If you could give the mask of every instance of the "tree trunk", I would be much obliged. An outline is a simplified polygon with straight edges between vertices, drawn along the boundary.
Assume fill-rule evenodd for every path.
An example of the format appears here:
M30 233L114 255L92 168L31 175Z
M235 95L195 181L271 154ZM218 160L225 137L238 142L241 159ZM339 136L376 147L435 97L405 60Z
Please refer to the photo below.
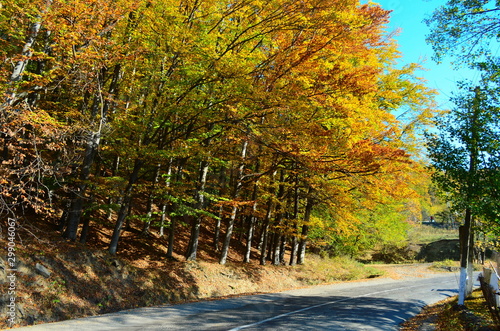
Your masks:
M250 263L251 254L252 242L254 234L255 223L256 219L257 207L258 179L254 184L251 198L253 202L251 215L247 219L248 226L247 235L247 239L245 255L244 259L244 263ZM254 170L257 174L260 170L260 165L258 160Z
M152 218L152 212L154 200L154 191L158 183L161 166L161 164L158 164L156 170L153 182L151 186L149 194L148 199L146 214L146 220L145 220L143 229L142 234L146 236L149 234L150 227Z
M286 236L283 235L281 238L281 242L279 254L279 263L283 265L285 265L285 261L286 245Z
M159 236L162 237L164 236L164 231L166 215L166 208L167 206L165 202L162 206L162 210L160 218L160 225Z
M465 220L464 225L459 227L460 247L461 254L460 261L459 293L458 304L460 305L464 305L464 301L470 296L471 292L469 293L468 289L473 287L468 284L472 284L472 280L469 274L469 269L472 269L471 257L472 253L471 241L473 241L472 236L472 221L471 210L468 208L465 213Z
M271 198L268 203L268 207L267 209L266 216L265 216L262 228L262 244L260 250L260 265L266 265L266 254L268 243L269 231L270 215L272 207L272 206Z
M86 244L88 236L90 229L90 219L89 215L87 215L83 217L83 226L82 231L80 235L80 239L79 242L82 244Z
M236 217L238 208L235 205L232 209L232 211L229 219L225 237L224 238L223 245L221 251L221 256L219 262L219 263L223 265L227 262L227 258L232 234Z
M289 263L291 266L295 266L297 262L298 244L297 236L295 233L292 238L291 247L291 251Z
M202 215L196 215L192 221L190 241L188 247L187 251L185 256L188 261L196 260L197 251L199 239L200 228L202 219ZM209 166L209 162L205 160L200 162L198 188L196 194L196 204L195 208L199 211L204 208L205 188Z
M281 200L282 200L285 194L285 171L281 169L280 174L280 182L278 192L277 200L278 202L276 208L276 214L273 235L272 257L273 265L280 265L280 249L281 231L279 230L283 220L283 208Z
M219 251L220 249L219 245L220 235L221 220L223 216L223 212L222 207L220 207L219 212L219 216L216 220L216 224L215 227L213 244L216 251Z
M128 184L125 190L123 200L120 207L111 240L108 250L110 254L115 255L117 251L117 248L123 225L128 213L129 208L132 198L132 194L133 188L138 179L140 170L144 162L142 160L136 159L135 161L133 170L129 178Z
M304 216L304 223L302 227L302 230L301 237L298 249L297 264L303 264L305 260L305 256L307 241L307 237L309 229L309 223L312 209L314 204L312 198L308 196L305 209ZM309 190L310 192L308 193L311 193L311 189Z
M164 237L164 231L166 215L167 206L167 202L163 202L160 223L160 229L159 233L160 237ZM167 178L165 184L166 187L169 188L171 184L171 180L173 163L173 159L171 158L168 163L167 174Z
M275 266L280 264L280 253L281 235L278 231L278 229L275 229L273 236L272 258L273 264ZM280 224L281 222L282 215L281 213L277 215L277 220L276 224Z
M175 240L175 233L176 229L177 221L176 217L172 217L170 223L169 229L168 246L166 257L169 259L172 259L173 257L173 251Z
M230 244L231 238L238 209L238 208L235 204L232 208L231 214L229 220L227 229L223 243L223 246L221 250L221 255L219 263L224 265L226 262ZM234 202L238 197L243 184L242 182L243 178L244 162L247 153L248 141L244 140L242 147L241 156L242 161L238 169L237 177L235 181L234 190L232 196Z
M19 60L14 67L10 79L11 84L17 82L21 80L24 72L30 60L33 55L33 47L37 38L39 33L42 26L43 19L42 15L37 15L34 22L31 26L30 31L22 50L22 60ZM16 103L17 99L17 90L16 86L11 86L7 91L6 96L6 100L0 106L0 111L4 111L8 107ZM52 0L47 0L45 3L45 8L40 12L43 14L47 12L52 4Z
M247 238L245 254L243 263L249 263L251 258L251 254L252 242L254 234L255 220L255 216L251 215L248 218L248 225ZM254 203L255 207L256 203Z
M218 215L219 217L216 221L216 225L214 233L214 239L213 244L216 251L219 251L220 249L219 245L220 241L220 229L222 221L221 221L224 217L224 210L223 206L220 206ZM226 168L225 167L221 167L219 174L219 181L221 189L220 188L219 196L223 197L226 193L227 187L227 176L225 172Z
M75 198L71 200L70 208L68 214L66 230L63 236L68 239L74 241L76 240L78 228L83 210L86 190L87 186L86 182L88 181L90 175L90 171L99 147L101 137L99 132L93 132L89 138L88 144L85 151L85 154L80 174L80 183L77 190Z
M297 174L295 182L294 195L294 206L292 226L293 228L292 232L291 251L289 263L289 265L293 266L296 265L296 261L298 249L297 230L297 225L299 210L299 193L298 180L298 176Z
M266 256L267 248L269 240L269 229L271 214L274 207L273 198L274 197L270 197L267 203L266 214L264 218L261 235L262 241L260 249L260 265L266 265ZM271 183L270 196L274 195L275 191L273 187L274 179L276 172L273 172L271 176Z

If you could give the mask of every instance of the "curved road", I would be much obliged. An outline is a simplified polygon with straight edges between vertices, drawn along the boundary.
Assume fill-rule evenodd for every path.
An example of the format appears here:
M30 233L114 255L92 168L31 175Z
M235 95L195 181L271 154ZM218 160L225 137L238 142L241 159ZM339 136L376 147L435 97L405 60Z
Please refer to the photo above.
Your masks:
M319 286L270 294L246 296L224 300L201 302L172 306L162 306L129 310L116 313L61 322L45 324L17 329L34 331L81 330L101 331L106 330L284 330L397 330L400 323L415 315L425 306L457 294L458 273L442 273L426 274L396 279L384 278Z

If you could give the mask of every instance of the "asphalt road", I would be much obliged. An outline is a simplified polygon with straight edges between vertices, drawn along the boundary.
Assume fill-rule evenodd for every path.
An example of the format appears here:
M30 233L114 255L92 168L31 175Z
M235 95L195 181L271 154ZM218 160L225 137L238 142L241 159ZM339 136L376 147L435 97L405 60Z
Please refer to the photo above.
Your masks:
M96 331L107 330L285 330L398 330L398 324L415 315L425 306L457 294L458 273L444 273L416 277L409 277L397 280L386 278L319 286L278 293L246 296L224 300L202 302L172 306L164 306L136 309L98 316L16 329L33 331L82 330Z

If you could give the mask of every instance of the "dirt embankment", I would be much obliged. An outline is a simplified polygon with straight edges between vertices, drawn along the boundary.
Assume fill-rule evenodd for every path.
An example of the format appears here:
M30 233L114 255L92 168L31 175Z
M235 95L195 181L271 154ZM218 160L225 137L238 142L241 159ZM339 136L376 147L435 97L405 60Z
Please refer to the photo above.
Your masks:
M16 254L17 266L15 285L15 326L35 324L106 313L130 308L217 298L249 293L272 292L326 283L377 277L384 273L389 277L397 278L411 276L422 276L429 272L427 265L367 267L348 259L325 260L313 255L307 257L305 266L258 266L258 251L253 252L251 264L240 263L244 256L237 249L231 252L229 262L224 266L217 263L216 254L212 247L200 247L199 262L186 262L182 255L174 254L175 260L165 259L165 238L156 237L146 241L139 233L125 232L119 256L110 256L102 244L108 240L103 231L97 232L93 242L85 246L64 241L57 233L46 230L35 233L37 239L30 233L20 233L23 241L18 243ZM10 280L7 276L5 255L0 258L0 328L8 327L8 304L12 297L9 293ZM175 251L182 252L187 238L179 236L179 248Z
M214 261L203 261L193 262L161 260L157 261L142 257L138 259L128 255L112 256L102 250L79 247L60 240L57 244L51 243L43 250L30 244L19 249L16 256L18 264L15 282L16 312L16 326L36 324L105 313L137 307L211 299L242 294L272 292L337 281L343 281L380 276L382 272L378 269L367 267L353 261L342 261L324 260L316 256L310 256L307 264L300 266L259 266L256 261L249 264L232 261L223 266ZM0 269L1 317L0 328L8 328L7 315L10 297L8 293L9 282L5 269ZM42 272L39 266L44 266L46 273Z

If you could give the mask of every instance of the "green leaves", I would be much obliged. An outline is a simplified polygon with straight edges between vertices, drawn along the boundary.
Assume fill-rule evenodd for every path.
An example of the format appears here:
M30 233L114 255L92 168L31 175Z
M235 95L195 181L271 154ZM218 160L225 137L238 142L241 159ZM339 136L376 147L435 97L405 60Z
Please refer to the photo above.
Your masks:
M438 187L446 193L449 200L459 209L470 208L476 216L483 218L489 222L496 223L499 217L497 204L495 200L498 195L497 185L500 177L500 151L498 141L500 131L498 124L500 114L495 90L486 82L473 89L466 85L462 85L461 93L454 99L456 107L445 116L438 120L440 133L428 135L429 155L433 165L436 169L433 178Z
M500 30L497 23L500 15L500 7L497 1L491 0L480 1L458 0L449 0L445 5L437 9L429 19L425 20L426 24L431 28L431 33L426 40L432 45L435 52L435 59L440 62L445 55L454 56L460 64L469 64L474 63L477 59L486 54L490 54L490 44L497 36Z

